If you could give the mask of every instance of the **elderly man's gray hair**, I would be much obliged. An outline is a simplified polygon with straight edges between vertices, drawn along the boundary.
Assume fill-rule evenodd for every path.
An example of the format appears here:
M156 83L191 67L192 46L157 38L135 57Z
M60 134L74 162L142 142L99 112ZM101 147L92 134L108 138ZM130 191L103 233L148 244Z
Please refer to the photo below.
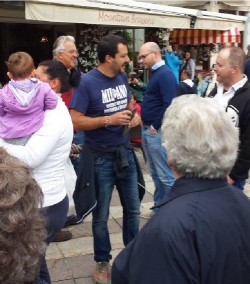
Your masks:
M188 177L209 178L207 179L225 178L233 166L235 162L237 155L239 140L239 136L238 129L233 124L225 111L218 105L216 101L210 98L202 98L195 95L184 95L174 99L165 114L162 128L163 136L163 142L167 150L168 157L168 161L174 168L177 173Z
M61 36L56 39L53 45L53 57L55 58L57 53L65 49L65 42L69 41L75 43L75 38L73 36L67 35L65 36Z

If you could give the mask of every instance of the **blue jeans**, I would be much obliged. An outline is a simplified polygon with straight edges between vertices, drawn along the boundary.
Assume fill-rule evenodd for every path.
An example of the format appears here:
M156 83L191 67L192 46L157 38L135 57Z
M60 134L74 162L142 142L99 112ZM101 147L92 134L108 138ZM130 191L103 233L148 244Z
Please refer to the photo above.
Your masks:
M125 246L135 237L139 230L140 210L140 205L137 181L137 174L136 165L133 157L133 153L128 149L128 160L129 166L124 171L124 177L117 177L114 171L114 155L106 153L100 156L95 159L95 183L96 189L97 205L93 213L93 219L92 224L94 243L94 258L96 262L109 261L112 257L110 253L111 251L111 247L109 233L107 224L109 215L109 209L113 190L115 184L118 191L122 207L123 207L123 241Z
M148 127L142 126L142 139L144 150L146 154L148 165L149 171L152 178L155 186L154 199L154 205L158 205L170 192L172 186L175 180L174 176L172 172L167 163L167 154L165 149L162 145L161 136L161 130L159 129L156 135L150 135L148 131Z
M233 183L233 187L234 186L239 189L242 190L244 190L244 185L245 187L246 180L237 180Z

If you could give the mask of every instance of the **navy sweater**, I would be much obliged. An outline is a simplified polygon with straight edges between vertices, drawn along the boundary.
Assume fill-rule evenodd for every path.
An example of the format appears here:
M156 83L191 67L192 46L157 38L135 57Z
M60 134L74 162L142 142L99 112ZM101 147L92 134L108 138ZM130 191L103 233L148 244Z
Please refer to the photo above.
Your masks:
M141 117L144 125L153 126L157 131L161 126L163 117L166 110L171 103L172 99L176 96L176 85L177 85L175 77L171 69L168 66L164 65L153 71L144 96L143 101L141 105Z

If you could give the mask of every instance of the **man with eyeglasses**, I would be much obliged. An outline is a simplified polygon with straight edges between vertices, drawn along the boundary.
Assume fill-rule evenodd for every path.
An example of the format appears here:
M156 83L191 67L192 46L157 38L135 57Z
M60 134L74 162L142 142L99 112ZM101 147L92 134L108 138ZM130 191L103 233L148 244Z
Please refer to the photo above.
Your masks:
M61 62L68 70L70 75L69 82L71 86L69 89L62 93L61 98L65 103L68 108L73 94L73 88L78 86L80 79L81 73L77 66L78 50L77 50L74 37L69 35L62 35L56 39L53 45L53 58ZM81 148L83 143L84 135L84 131L74 131L74 137L72 143L70 158L75 170L77 176L78 172L80 160L80 156ZM64 230L59 232L56 236L53 241L59 242L68 240L68 239L72 238L72 234L69 230ZM72 225L76 225L79 221L76 216L73 214L68 216L65 223L65 227Z
M139 61L143 64L144 68L152 71L147 87L141 107L141 118L143 123L142 134L143 144L147 158L149 170L155 186L154 199L154 206L158 205L170 192L175 179L171 170L167 164L167 155L166 151L162 145L161 136L161 127L164 114L166 110L171 103L172 99L176 96L176 89L177 85L175 77L172 71L165 63L161 56L161 51L158 45L154 42L147 42L141 46L139 53ZM142 212L141 217L149 219L155 212L154 210L147 212Z

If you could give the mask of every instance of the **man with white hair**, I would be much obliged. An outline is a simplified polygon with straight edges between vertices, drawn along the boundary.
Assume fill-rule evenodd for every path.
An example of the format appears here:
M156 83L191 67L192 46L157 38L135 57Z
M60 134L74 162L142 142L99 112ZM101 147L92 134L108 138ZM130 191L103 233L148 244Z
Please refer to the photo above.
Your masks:
M162 128L163 134L163 141L168 153L168 162L176 177L176 181L168 198L158 205L159 211L142 229L137 236L118 256L114 262L112 272L112 284L139 284L166 283L181 284L194 283L199 284L203 283L210 284L235 283L250 284L250 244L249 240L250 230L250 202L242 191L234 190L232 186L227 184L227 175L233 166L236 159L239 141L238 130L231 122L224 110L213 100L209 98L202 98L195 95L183 95L173 100L165 115Z
M248 81L247 76L243 74L245 63L245 55L243 50L238 47L231 47L229 48L224 48L219 52L214 69L217 75L217 79L218 83L212 91L209 96L214 98L230 116L235 126L239 128L240 138L238 157L232 169L227 177L229 184L232 184L238 188L243 190L248 174L250 167L250 85Z

